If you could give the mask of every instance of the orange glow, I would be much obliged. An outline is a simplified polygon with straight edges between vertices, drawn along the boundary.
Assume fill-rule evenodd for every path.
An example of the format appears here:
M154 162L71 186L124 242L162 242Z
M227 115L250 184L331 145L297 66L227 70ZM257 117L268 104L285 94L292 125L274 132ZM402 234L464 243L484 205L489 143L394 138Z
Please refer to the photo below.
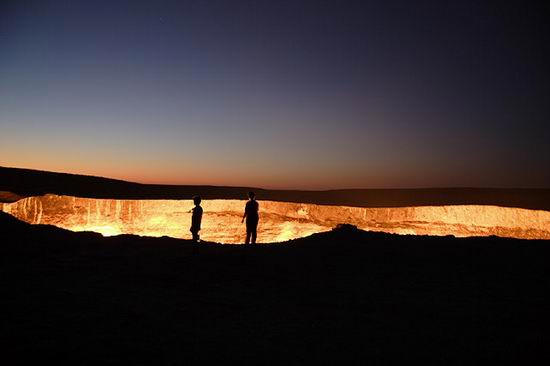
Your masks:
M265 201L260 201L260 224L258 230L258 242L279 242L306 236L331 229L341 223L349 223L365 230L402 234L431 235L478 236L495 235L505 237L536 239L550 239L550 212L546 211L477 205L436 206L385 208L368 208ZM190 238L189 230L191 218L190 210L193 206L191 200L127 200L79 198L66 196L46 195L25 198L12 203L0 204L0 209L24 221L34 224L49 224L75 231L94 231L105 235L132 234L148 236L168 236L180 238ZM241 221L245 200L208 200L201 203L204 210L201 234L202 240L226 243L242 243L244 238L245 228Z

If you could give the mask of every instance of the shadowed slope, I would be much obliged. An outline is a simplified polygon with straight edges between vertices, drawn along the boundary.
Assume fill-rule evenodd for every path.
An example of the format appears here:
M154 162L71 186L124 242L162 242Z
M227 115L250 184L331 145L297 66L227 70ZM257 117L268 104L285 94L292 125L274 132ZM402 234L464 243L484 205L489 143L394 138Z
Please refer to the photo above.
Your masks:
M3 295L2 332L7 353L22 362L38 359L44 362L90 364L107 363L170 364L238 361L253 362L302 363L306 362L341 363L344 359L355 363L396 361L405 362L418 361L433 364L464 364L535 359L546 354L548 319L545 296L550 284L547 269L550 252L548 241L526 241L509 239L396 236L358 231L348 227L286 243L253 247L204 244L195 253L189 241L166 238L144 238L132 236L103 237L92 233L75 233L43 225L31 226L0 212L0 229L4 236L0 250Z

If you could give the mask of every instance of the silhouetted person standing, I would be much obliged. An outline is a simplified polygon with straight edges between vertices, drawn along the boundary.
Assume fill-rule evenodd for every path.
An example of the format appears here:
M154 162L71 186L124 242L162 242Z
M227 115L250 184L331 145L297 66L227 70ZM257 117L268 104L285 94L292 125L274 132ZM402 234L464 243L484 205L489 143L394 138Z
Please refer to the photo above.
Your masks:
M252 237L252 244L256 243L257 232L257 228L259 219L259 215L258 213L259 209L259 205L255 198L254 192L249 192L248 194L249 200L246 204L244 214L241 222L245 222L244 221L246 217L246 237L245 244L249 244Z
M201 228L201 224L203 211L202 207L200 206L201 200L201 196L194 196L193 199L195 206L192 210L192 217L191 226L190 230L192 234L192 240L195 242L199 242L200 240L199 232Z

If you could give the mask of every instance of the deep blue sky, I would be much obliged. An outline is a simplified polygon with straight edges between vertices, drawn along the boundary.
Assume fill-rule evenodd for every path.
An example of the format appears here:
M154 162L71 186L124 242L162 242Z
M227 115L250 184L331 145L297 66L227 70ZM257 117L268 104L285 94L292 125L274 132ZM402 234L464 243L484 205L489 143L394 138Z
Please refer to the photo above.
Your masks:
M495 3L476 1L259 1L13 1L0 3L0 165L91 174L148 182L235 185L299 188L479 186L506 187L550 187L550 89L548 45L543 36L550 33L548 5L536 6L523 1Z

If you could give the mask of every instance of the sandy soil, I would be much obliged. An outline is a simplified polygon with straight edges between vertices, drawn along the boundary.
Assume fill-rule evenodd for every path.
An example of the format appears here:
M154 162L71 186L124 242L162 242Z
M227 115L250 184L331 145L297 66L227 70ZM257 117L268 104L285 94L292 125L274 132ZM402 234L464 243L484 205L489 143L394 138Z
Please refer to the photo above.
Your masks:
M1 330L5 359L12 357L21 364L34 361L79 364L174 364L235 361L253 363L303 363L307 361L322 363L386 364L391 361L431 364L485 364L503 361L530 360L546 356L549 324L548 305L550 245L549 241L525 241L512 239L397 236L342 229L286 243L251 247L202 243L198 248L185 240L123 236L105 238L93 233L74 233L48 226L30 226L0 212L2 305Z

